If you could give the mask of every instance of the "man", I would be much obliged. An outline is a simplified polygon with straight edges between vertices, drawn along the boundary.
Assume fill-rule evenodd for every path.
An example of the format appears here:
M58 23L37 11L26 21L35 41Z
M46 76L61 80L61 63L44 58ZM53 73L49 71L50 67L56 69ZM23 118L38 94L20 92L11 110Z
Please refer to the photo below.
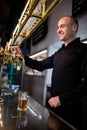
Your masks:
M81 123L80 121L81 117L81 105L80 98L82 95L83 90L82 87L82 66L84 58L86 50L86 45L80 42L80 38L76 38L77 33L78 29L78 23L77 19L76 19L71 16L64 16L58 21L57 30L58 35L60 40L64 42L64 43L60 49L51 56L46 59L42 60L44 61L39 61L33 60L30 58L25 54L24 53L25 64L31 68L34 69L41 71L45 70L43 69L48 69L53 68L52 79L51 93L51 97L48 101L49 105L52 109L53 111L76 127L79 128ZM18 47L16 48L18 53L22 54L22 53Z

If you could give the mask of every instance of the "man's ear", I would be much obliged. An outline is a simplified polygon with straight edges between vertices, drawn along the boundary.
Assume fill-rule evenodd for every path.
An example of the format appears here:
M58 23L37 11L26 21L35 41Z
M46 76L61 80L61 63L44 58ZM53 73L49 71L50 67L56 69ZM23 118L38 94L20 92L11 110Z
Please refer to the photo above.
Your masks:
M77 25L75 24L74 23L72 27L73 31L75 31L76 33L77 29Z

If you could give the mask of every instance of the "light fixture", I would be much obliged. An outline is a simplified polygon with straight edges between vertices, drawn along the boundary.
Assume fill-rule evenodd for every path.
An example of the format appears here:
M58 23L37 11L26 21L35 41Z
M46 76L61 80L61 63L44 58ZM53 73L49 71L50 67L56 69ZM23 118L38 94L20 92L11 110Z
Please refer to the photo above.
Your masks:
M23 41L31 36L31 35L36 29L47 17L55 7L59 4L61 0L28 0L24 9L22 13L20 18L19 19L18 23L15 28L12 34L12 36L8 43L10 45L8 46L13 45L17 45L19 46Z
M47 53L47 50L42 50L44 51L41 51L30 56L30 58L35 58L36 57Z
M80 41L83 43L86 43L87 45L87 38Z

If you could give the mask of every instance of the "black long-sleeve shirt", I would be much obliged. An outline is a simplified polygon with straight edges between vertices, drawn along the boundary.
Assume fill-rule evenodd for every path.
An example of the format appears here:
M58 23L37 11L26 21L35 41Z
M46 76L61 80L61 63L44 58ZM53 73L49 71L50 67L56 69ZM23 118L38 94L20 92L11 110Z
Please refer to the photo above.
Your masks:
M54 96L59 96L62 103L64 103L75 100L81 96L82 92L82 85L81 87L82 81L82 74L81 69L84 57L85 57L86 48L85 44L84 44L80 42L80 38L76 38L75 40L70 43L66 46L65 47L63 43L63 45L60 49L51 56L47 58L42 61L33 60L27 56L25 54L25 64L31 68L34 69L41 71L44 71L42 70L53 68L52 78L51 95Z

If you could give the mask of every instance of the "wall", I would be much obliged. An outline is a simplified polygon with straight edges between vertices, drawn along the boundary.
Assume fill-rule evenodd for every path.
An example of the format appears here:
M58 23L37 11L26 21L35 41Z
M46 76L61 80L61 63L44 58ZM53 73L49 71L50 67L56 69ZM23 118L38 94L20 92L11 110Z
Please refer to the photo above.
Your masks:
M79 22L79 24L78 35L76 36L80 36L81 40L86 39L87 39L87 10L86 12L82 14L77 17Z
M24 90L28 91L29 95L31 96L37 101L41 104L43 104L43 99L44 85L44 76L40 76L36 75L38 76L34 75L30 75L24 74L24 78L23 87Z

